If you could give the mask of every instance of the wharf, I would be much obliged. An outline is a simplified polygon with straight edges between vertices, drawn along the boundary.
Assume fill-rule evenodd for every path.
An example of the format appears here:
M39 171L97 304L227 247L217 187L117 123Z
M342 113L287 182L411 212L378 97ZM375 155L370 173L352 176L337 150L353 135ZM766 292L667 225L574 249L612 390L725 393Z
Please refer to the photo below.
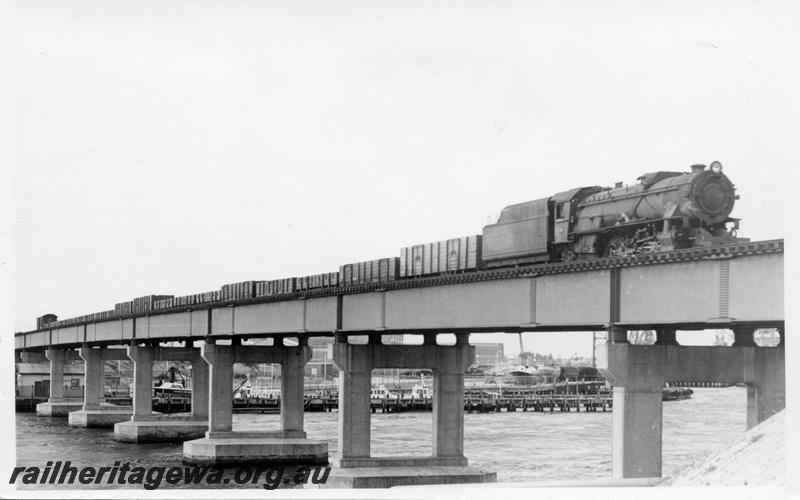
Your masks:
M580 412L582 408L584 412L611 411L613 398L611 394L582 395L578 394L553 394L551 395L539 395L488 399L482 398L478 400L468 399L465 405L465 410L469 413L476 411L481 413L498 412L504 409L508 412L520 410L524 412L530 411L537 412L553 411L557 409L561 412L568 412L573 411Z
M588 383L577 385L565 385L541 387L519 386L511 386L500 389L496 387L472 387L465 390L463 411L470 413L476 412L483 413L506 411L560 412L579 411L611 411L613 397L610 391L602 389L603 384L595 383ZM432 398L416 398L398 393L398 397L372 398L370 402L371 413L393 413L416 411L432 411ZM307 396L305 410L310 411L331 411L338 406L338 398L335 392L327 395Z
M31 396L27 397L23 396L16 396L15 403L15 412L35 412L38 404L47 402L50 399L47 397L39 397Z
M463 411L485 413L505 411L561 412L578 411L610 411L612 407L612 396L610 391L601 389L601 384L587 383L576 385L522 386L509 386L501 389L495 386L471 387L465 390ZM372 398L370 402L371 413L394 413L414 411L432 411L433 403L431 398L414 398L399 389L395 397ZM279 397L266 397L233 398L233 413L251 413L276 414L280 412L281 402ZM191 411L191 396L157 396L152 399L153 411L166 414L187 412ZM308 412L321 412L338 410L339 402L336 390L323 393L305 395L304 410ZM17 398L17 411L35 411L36 403L45 402L46 398L34 398L32 404L29 398ZM132 399L128 396L105 397L106 403L124 407L132 406ZM32 405L33 410L25 410Z
M280 413L280 399L276 398L232 398L233 410L236 413L254 412L257 413ZM152 399L152 409L157 412L169 414L172 413L183 413L191 411L191 397L181 396L169 396L165 397L159 396ZM132 398L128 397L109 397L105 401L119 406L132 406Z
M478 395L465 398L464 411L471 413L475 412L479 413L525 411L539 412L552 411L568 412L573 411L612 411L612 398L611 394L591 396L587 395L561 394L557 395L495 397ZM432 402L431 398L417 399L400 398L388 399L374 398L370 405L372 413L393 413L419 411L432 411ZM233 413L244 413L280 414L280 399L272 398L243 398L233 400ZM192 404L188 398L153 398L153 410L164 414L189 412ZM338 397L334 396L306 398L304 410L310 412L321 412L338 410ZM47 398L17 398L16 412L27 412L36 411L36 404L46 402ZM106 398L106 402L122 407L131 406L131 398Z
M554 411L567 412L574 411L581 412L612 411L612 398L611 394L603 395L573 395L562 394L558 395L546 395L495 397L480 396L465 398L464 411L468 413L481 413L527 411L537 412ZM394 398L396 399L371 399L371 412L394 413L413 411L431 411L433 401L429 398L421 400ZM328 403L329 409L334 402L332 401Z

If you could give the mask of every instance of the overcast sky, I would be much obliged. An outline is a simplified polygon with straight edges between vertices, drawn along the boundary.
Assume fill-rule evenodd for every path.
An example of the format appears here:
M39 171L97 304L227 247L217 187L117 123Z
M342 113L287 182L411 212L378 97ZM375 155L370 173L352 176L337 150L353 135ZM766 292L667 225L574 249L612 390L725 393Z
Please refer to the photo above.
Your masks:
M720 160L741 197L732 215L743 219L741 235L756 240L790 237L789 229L799 227L791 174L798 166L798 2L339 2L30 2L6 3L9 25L4 71L10 78L11 99L3 101L11 119L11 169L3 168L4 191L11 197L11 211L0 226L9 254L0 273L12 285L13 307L1 304L10 325L3 335L35 329L35 318L51 312L65 318L114 308L115 303L150 294L188 294L214 290L226 283L307 275L338 270L340 264L397 255L403 246L475 234L506 205L544 197L578 186L632 183L642 173L659 170L688 171L690 164ZM525 334L526 350L591 356L591 334ZM518 337L479 335L472 340L505 339L509 353L518 351Z

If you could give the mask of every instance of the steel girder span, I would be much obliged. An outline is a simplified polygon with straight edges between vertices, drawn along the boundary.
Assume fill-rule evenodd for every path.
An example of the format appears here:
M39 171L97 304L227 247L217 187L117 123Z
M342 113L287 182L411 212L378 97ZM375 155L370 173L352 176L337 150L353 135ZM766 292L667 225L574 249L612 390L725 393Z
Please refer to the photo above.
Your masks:
M201 340L208 337L306 336L377 333L565 331L583 331L618 326L631 329L644 329L665 326L687 329L726 328L741 325L759 327L781 327L784 321L784 253L780 251L639 263L629 260L620 264L575 271L552 272L552 266L503 278L471 279L450 282L424 281L414 285L353 293L343 288L341 294L305 297L288 300L220 306L200 306L196 309L109 320L55 329L45 329L15 335L15 349L41 349L51 346L73 347L80 345L126 344L132 341Z

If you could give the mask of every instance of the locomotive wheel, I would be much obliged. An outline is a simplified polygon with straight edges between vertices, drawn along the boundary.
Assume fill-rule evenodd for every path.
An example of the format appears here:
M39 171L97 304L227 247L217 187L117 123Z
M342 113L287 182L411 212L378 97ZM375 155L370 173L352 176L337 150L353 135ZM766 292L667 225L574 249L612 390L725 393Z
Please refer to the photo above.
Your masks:
M568 248L563 248L559 253L559 261L562 262L568 262L576 260L576 256L572 250Z
M626 250L625 239L621 237L612 237L607 246L604 253L604 257L608 257L619 256L624 254Z

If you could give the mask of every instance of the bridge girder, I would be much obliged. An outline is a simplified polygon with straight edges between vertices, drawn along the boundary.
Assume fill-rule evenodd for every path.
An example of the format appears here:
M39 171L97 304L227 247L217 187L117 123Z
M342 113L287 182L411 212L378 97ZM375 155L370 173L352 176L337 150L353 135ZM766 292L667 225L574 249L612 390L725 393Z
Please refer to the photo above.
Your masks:
M193 310L161 313L16 334L15 349L44 349L49 346L68 347L182 340L189 341L217 338L353 335L381 333L426 333L550 331L587 331L616 326L634 329L652 329L665 326L688 330L728 328L736 326L784 327L784 264L782 251L622 266L561 273L532 273L501 279L477 280L334 295L247 304L203 307Z

